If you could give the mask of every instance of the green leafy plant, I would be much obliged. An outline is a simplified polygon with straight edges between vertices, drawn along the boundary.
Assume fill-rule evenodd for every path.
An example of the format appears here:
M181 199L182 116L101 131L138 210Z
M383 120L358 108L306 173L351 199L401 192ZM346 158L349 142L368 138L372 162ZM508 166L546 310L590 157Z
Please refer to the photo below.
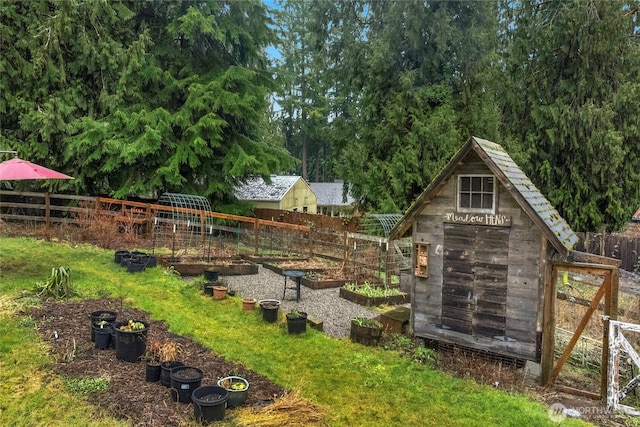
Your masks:
M432 364L438 361L437 353L433 350L428 348L422 345L417 345L413 350L411 355L411 359L415 362L423 364Z
M55 299L65 299L77 295L77 294L73 286L70 267L53 267L52 269L50 277L42 281L36 282L34 289L34 292L40 297L51 297Z
M359 326L363 327L380 328L380 330L383 326L381 322L376 319L359 316L357 317L352 318L352 322Z
M109 385L109 381L105 378L100 377L96 378L71 378L66 381L67 386L70 391L83 394L87 394L95 392L107 390Z
M181 277L181 276L180 272L175 269L174 266L170 266L166 268L165 267L164 274L173 277Z
M246 389L246 384L242 381L233 381L233 378L229 377L225 377L227 378L222 379L220 383L220 386L228 390L241 391Z
M137 321L129 320L128 323L124 324L119 327L119 329L123 331L130 332L140 331L144 329L146 327L144 323Z
M287 313L287 317L290 319L296 319L304 316L305 315L301 312L297 310L293 310Z
M343 287L348 290L359 294L368 297L384 297L400 295L401 293L398 288L394 288L373 286L367 281L366 281L361 285L354 283L346 283Z

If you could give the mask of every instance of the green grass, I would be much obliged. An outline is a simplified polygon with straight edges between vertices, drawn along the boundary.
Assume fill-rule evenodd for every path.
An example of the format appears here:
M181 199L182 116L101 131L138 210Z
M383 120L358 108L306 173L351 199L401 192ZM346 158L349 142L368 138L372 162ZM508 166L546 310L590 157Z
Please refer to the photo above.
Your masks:
M64 380L53 373L46 346L36 338L31 319L18 316L11 301L49 275L52 267L63 265L71 267L74 285L81 298L96 298L107 294L113 297L122 297L125 305L138 307L151 313L153 319L166 319L171 331L191 338L230 360L237 361L287 388L300 387L304 396L325 408L331 426L524 426L556 425L548 417L547 408L520 395L507 393L450 376L387 351L354 344L345 339L333 339L313 330L299 336L288 335L283 321L273 324L264 323L257 312L242 312L240 295L216 303L203 295L198 284L183 281L156 268L132 275L113 263L113 252L82 245L78 246L18 238L1 238L0 243L0 294L4 297L0 306L0 375L0 425L20 425L48 423L52 425L118 425L113 420L88 408L83 396L65 391ZM565 425L583 425L576 421L567 421ZM38 418L32 424L30 418L35 412Z

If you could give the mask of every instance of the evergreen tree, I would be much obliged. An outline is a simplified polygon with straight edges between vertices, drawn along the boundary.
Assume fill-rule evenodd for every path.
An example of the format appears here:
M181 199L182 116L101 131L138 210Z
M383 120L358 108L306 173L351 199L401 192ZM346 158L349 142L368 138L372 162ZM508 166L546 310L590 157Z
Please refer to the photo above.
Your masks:
M362 29L356 27L352 45L341 44L346 66L336 71L336 76L348 82L344 93L338 93L338 99L347 99L354 105L346 112L336 112L336 155L338 172L352 185L353 193L363 208L386 212L400 212L405 210L471 134L480 131L484 137L493 137L497 127L497 116L490 98L486 107L483 93L489 93L481 74L490 52L494 47L496 13L494 4L485 2L368 2L363 6L355 1L350 9L359 12L341 16L367 24Z
M291 167L293 160L282 146L265 137L262 127L268 108L268 94L274 89L273 80L267 69L265 47L274 40L264 6L257 1L227 2L149 1L115 2L75 1L10 2L1 8L3 47L19 33L23 40L3 63L3 67L35 69L30 75L17 71L7 79L4 99L10 121L3 124L3 145L27 142L31 152L47 152L74 167L63 169L73 174L80 189L92 194L133 195L153 196L155 192L172 191L207 195L215 201L231 199L233 184L250 174L268 175Z
M526 160L526 172L576 231L598 231L604 226L612 230L619 229L628 221L632 212L640 203L640 106L637 101L640 94L640 57L634 23L637 4L630 5L623 1L597 0L588 1L573 0L569 1L526 1L505 6L513 8L513 37L507 38L505 69L510 81L502 96L505 133L510 141L521 141Z

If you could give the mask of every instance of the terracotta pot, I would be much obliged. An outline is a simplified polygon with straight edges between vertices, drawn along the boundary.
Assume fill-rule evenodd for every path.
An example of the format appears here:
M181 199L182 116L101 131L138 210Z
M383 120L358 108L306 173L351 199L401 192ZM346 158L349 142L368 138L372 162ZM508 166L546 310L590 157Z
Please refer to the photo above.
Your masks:
M221 300L225 298L227 293L227 288L223 286L214 286L213 289L213 298L216 300Z
M243 298L242 301L242 307L243 311L254 311L256 307L256 299L254 298Z

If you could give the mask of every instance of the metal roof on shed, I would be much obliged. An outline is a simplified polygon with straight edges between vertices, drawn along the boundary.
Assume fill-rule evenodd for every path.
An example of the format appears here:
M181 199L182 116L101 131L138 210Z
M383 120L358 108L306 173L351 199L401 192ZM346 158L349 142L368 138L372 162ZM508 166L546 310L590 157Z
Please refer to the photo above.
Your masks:
M344 188L344 182L310 182L309 184L313 192L316 194L318 206L350 206L354 201L353 196L352 198L348 192L345 197L343 194Z
M522 171L503 148L499 144L476 137L472 137L458 152L444 169L415 201L403 218L390 233L390 238L396 238L402 236L409 228L414 219L440 190L446 180L465 157L473 150L480 157L501 183L509 192L557 250L561 252L572 250L578 238L558 212Z
M271 183L266 183L261 176L249 178L242 184L234 189L235 196L240 200L263 201L281 201L287 193L298 181L302 179L300 176L287 176L271 175L270 178Z

